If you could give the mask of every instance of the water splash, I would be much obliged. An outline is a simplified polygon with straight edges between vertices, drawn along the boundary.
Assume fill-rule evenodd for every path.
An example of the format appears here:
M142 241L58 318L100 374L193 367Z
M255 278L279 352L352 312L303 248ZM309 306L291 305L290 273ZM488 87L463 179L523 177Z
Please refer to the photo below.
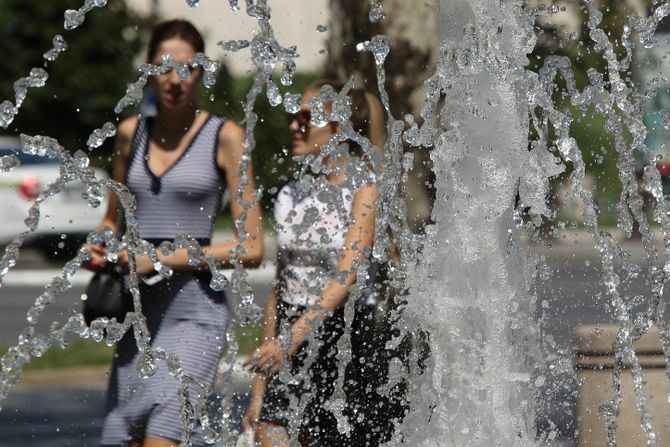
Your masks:
M0 158L0 172L8 172L16 167L20 166L21 162L19 158L15 155L6 155L1 157Z
M375 23L380 21L385 18L385 14L380 0L371 0L371 6L369 14L369 18L370 22Z
M52 41L53 48L48 51L44 53L43 58L47 61L51 62L55 61L59 54L67 50L68 46L64 38L60 35L55 35Z
M100 129L96 129L92 132L87 141L87 146L90 151L101 146L106 139L116 136L116 128L113 123L107 122Z
M101 8L106 6L108 0L86 0L83 6L77 10L66 10L64 14L65 21L64 22L64 30L72 30L77 28L82 25L85 19L87 13L96 8Z
M240 39L241 40L221 41L217 44L221 49L225 51L236 52L241 50L250 46L250 42L248 40L244 40Z
M347 125L351 111L345 93L325 88L311 102L315 124L337 121L341 130L324 149L324 155L342 153L341 144L349 138L359 143L376 168L381 201L375 225L374 260L388 261L387 242L392 238L401 253L402 267L395 280L407 279L412 288L402 335L428 328L435 343L427 374L411 370L414 405L403 426L404 441L417 445L530 445L554 439L547 433L539 442L533 432L532 388L542 386L543 378L532 380L526 364L510 365L510 359L541 363L536 344L539 337L535 326L522 327L517 323L533 314L533 300L526 292L533 264L520 249L519 234L525 214L535 220L550 213L545 200L549 181L571 166L571 190L585 202L584 220L596 242L613 312L621 328L616 340L617 355L612 402L606 409L609 443L615 442L623 362L631 362L637 402L648 445L658 444L641 384L644 378L632 344L653 325L664 327L662 292L670 271L669 260L660 268L650 265L658 256L653 244L652 224L642 210L643 202L634 172L634 153L656 159L644 144L646 129L638 117L643 98L623 75L630 67L634 45L651 47L657 26L670 12L670 4L658 5L649 18L629 17L620 45L626 50L621 59L601 24L604 16L588 1L588 33L606 62L606 73L589 72L589 86L578 90L568 58L548 57L537 74L526 70L526 56L536 44L531 22L539 15L560 13L557 4L535 11L522 9L520 1L488 8L490 2L452 2L462 20L440 48L439 72L426 81L420 121L410 114L399 120L391 115L383 64L391 50L388 37L378 35L356 47L374 56L382 101L388 116L388 138L383 156ZM184 373L176 356L148 346L149 334L142 317L136 275L131 274L135 311L122 324L102 318L87 326L75 315L62 326L55 324L48 336L36 333L32 327L46 307L71 286L69 279L90 254L82 250L48 286L27 314L29 325L19 336L17 344L1 359L0 398L6 397L30 358L42 355L50 346L65 346L67 334L113 344L132 326L143 355L138 374L153 375L160 359L181 383L182 419L187 446L196 419L200 419L210 442L224 438L204 409L209 390ZM630 235L636 222L639 227L650 271L652 296L640 314L631 315L631 300L623 294L614 262L626 258L626 253L600 224L592 192L583 186L586 170L582 153L569 129L574 118L554 104L559 74L566 85L560 93L581 111L593 107L606 118L607 130L615 136L622 190L618 205L618 225ZM245 175L254 145L253 131L259 120L252 109L263 88L270 103L294 114L301 107L301 95L281 94L272 79L273 70L282 68L281 84L291 84L298 50L280 45L273 35L267 1L247 1L246 14L257 20L259 31L251 40L235 40L219 43L226 52L249 48L257 70L245 106L246 137L240 189L234 193L244 206L243 216L235 223L243 242L247 236L242 225L251 203L243 192L251 180ZM121 241L104 231L89 236L91 242L104 240L111 248L110 257L124 247L155 256L154 247L138 239L132 196L119 183L95 181L84 152L68 157L53 138L23 136L23 152L60 159L67 173L42 192L26 219L26 229L8 247L0 263L0 281L15 264L21 244L40 221L39 205L75 178L82 178L91 207L100 203L103 187L111 187L120 198L129 220L129 231ZM422 238L407 228L403 189L413 156L404 153L403 142L415 147L432 148L438 175L438 193L450 196L445 207L434 211L435 223ZM183 78L191 65L205 68L205 84L211 87L219 64L199 54L188 64L179 64L167 58L161 66L142 65L138 81L131 84L115 109L117 113L139 102L148 77L174 68ZM665 257L670 260L670 209L662 191L660 175L652 164L645 165L642 186L654 199L653 219L663 232ZM211 286L220 291L228 282L214 258L205 256L194 238L185 235L158 248L165 254L186 247L192 266L207 262L213 274ZM15 84L16 100L0 103L0 125L9 126L31 88L43 86L49 75L40 68ZM237 267L229 282L243 323L258 319L245 271ZM87 1L81 9L66 11L66 30L78 27L92 8L105 6L105 1ZM343 413L342 383L340 379L331 406L343 434L351 429ZM108 122L89 136L88 148L93 151L116 132ZM370 21L377 22L385 16L379 0L371 0ZM54 37L54 47L43 56L51 62L68 46ZM408 374L396 365L389 374L387 387ZM0 170L6 171L18 165L14 156L0 158ZM329 168L316 157L305 164L316 173ZM670 332L660 331L666 357L670 359ZM437 324L425 317L437 311L446 317ZM233 336L229 333L229 357L238 352ZM538 136L528 144L526 128L531 125ZM349 166L351 179L362 179L355 166ZM154 259L157 269L167 277L172 273ZM348 322L352 318L351 298L345 309ZM291 417L291 429L294 434L300 419ZM422 263L416 263L418 248L424 249ZM327 115L323 103L332 102L332 114ZM524 340L524 348L514 346L510 340ZM364 263L356 267L361 275L368 266ZM237 0L230 0L231 9L238 10ZM348 356L345 335L341 351ZM480 184L496 194L479 191ZM234 255L244 255L241 243Z

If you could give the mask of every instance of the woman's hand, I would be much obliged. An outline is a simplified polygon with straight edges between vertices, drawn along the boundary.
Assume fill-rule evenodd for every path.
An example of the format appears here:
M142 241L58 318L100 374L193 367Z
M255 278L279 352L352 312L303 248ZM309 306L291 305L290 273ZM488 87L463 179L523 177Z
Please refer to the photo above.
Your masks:
M82 263L82 267L95 272L103 269L107 264L107 257L108 249L101 245L93 245L87 243L82 246L87 249L91 252L91 259Z
M248 366L254 372L270 375L278 370L285 357L295 355L300 347L306 340L309 333L316 330L326 316L325 311L313 309L306 312L293 323L291 330L291 343L287 352L283 351L278 339L274 338L263 343L247 361L245 361L244 366Z
M153 261L147 256L135 256L136 266L136 270L138 275L146 275L154 270ZM129 273L129 267L128 254L127 250L123 250L118 253L118 259L117 263L122 269L125 273Z
M279 368L284 359L285 354L282 350L278 338L266 341L262 344L249 359L245 361L243 365L250 368L252 371L268 375L275 373Z

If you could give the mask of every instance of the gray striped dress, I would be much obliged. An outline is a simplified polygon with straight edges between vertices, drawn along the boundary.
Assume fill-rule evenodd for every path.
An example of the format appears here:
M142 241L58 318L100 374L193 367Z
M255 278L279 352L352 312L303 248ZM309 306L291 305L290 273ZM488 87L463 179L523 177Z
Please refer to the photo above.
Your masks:
M136 197L140 236L156 245L165 240L173 240L177 234L187 233L197 238L202 245L208 245L212 234L214 220L220 208L226 181L215 160L219 132L225 121L221 117L209 116L182 156L160 177L153 174L148 165L148 147L151 119L140 118L132 144L126 183ZM172 277L152 286L142 285L140 290L143 308L151 335L151 345L177 354L185 372L210 385L214 382L218 361L223 349L229 313L224 294L213 291L209 286L209 275L195 272L176 271ZM177 380L168 374L167 366L159 361L158 370L153 376L143 379L138 376L136 365L138 354L132 329L118 344L108 388L106 414L102 438L102 445L122 445L131 440L149 436L182 440L182 422ZM194 434L194 445L202 445L202 428L198 425Z

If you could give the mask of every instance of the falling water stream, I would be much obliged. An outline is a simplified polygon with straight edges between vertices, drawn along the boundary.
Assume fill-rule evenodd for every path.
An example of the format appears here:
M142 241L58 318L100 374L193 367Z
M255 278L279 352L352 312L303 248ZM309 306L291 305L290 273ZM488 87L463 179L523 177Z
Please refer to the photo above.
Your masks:
M621 42L613 42L601 27L602 13L596 0L575 1L588 14L587 34L606 63L603 74L591 68L588 87L578 89L569 58L551 55L537 72L526 69L537 40L535 25L539 17L561 12L560 6L527 4L521 0L443 0L439 2L440 41L436 74L427 79L420 116L394 117L386 90L377 91L387 114L387 141L382 154L351 128L348 121L351 111L345 95L356 80L352 78L341 93L325 87L312 101L313 121L319 127L336 120L342 130L322 152L335 154L346 139L356 140L370 157L380 195L372 257L381 264L388 260L387 246L390 236L402 257L397 277L407 292L407 304L401 307L400 331L390 345L408 335L427 334L431 353L426 366L419 368L420 344L416 344L408 368L392 362L388 382L410 380L410 410L388 445L445 446L552 446L556 433L537 429L539 390L538 372L555 360L537 318L534 284L539 262L520 241L553 215L547 199L551 180L568 171L572 194L584 203L583 220L595 243L611 313L620 328L614 342L617 362L612 375L614 394L603 410L610 445L615 445L622 374L632 374L640 422L649 446L659 446L644 390L642 371L633 344L653 326L659 328L667 365L670 360L670 333L664 319L663 289L670 273L670 210L655 163L656 157L645 144L647 131L640 115L653 88L638 87L628 77L635 48L656 46L655 31L662 19L670 14L670 3L654 1L650 15L644 11L628 16ZM47 286L27 312L27 327L1 360L0 401L20 382L22 369L32 359L76 336L114 345L126 331L133 329L141 355L137 373L146 377L165 367L180 381L183 409L184 445L190 445L190 433L198 419L208 442L229 445L234 439L228 407L208 404L212 391L182 370L176 356L152 345L141 307L134 255L152 256L157 270L167 278L173 273L158 262L154 247L139 238L134 198L124 186L110 180L96 179L83 150L71 154L50 137L21 135L22 152L58 159L62 167L60 179L44 188L25 218L26 231L17 235L0 260L0 282L16 264L21 244L40 222L40 204L75 180L82 181L90 207L100 206L106 187L119 197L126 216L127 229L121 240L105 230L89 234L90 243L106 243L112 262L123 247L129 250L134 311L122 324L102 317L87 327L81 314L53 324L47 335L33 329L44 309L71 287L70 279L91 254L82 249ZM294 113L300 108L301 95L281 94L272 75L279 70L281 85L291 85L300 48L276 40L271 25L271 1L247 0L242 11L236 0L229 0L231 9L257 19L255 35L219 43L226 51L248 51L256 69L245 103L245 172L255 146L254 130L260 123L253 106L263 93L271 105ZM554 101L558 95L582 112L593 109L604 118L607 131L613 135L622 191L617 208L617 226L630 236L637 225L647 262L637 267L611 233L601 226L592 190L585 186L584 156L570 130L574 117ZM186 247L192 264L207 263L212 273L211 287L217 291L231 285L234 313L240 325L256 321L259 313L245 271L240 266L227 278L214 258L205 256L194 237L183 235L158 247L164 254ZM436 197L432 221L421 236L408 227L404 185L413 166L408 147L430 149L435 177ZM173 69L185 79L191 66L203 66L205 86L212 86L221 63L198 53L188 65L166 58L160 67L144 63L114 112L139 104L149 77ZM15 83L15 100L0 102L0 126L8 129L31 90L48 83L48 68L68 46L63 36L54 36L53 47L44 54L45 68L35 68ZM623 291L618 262L630 270L647 268L650 279L644 305L636 307ZM356 46L359 51L373 53L379 86L385 86L384 62L392 48L388 37L380 35ZM106 0L86 0L80 9L65 11L65 30L77 29L92 9L106 7ZM115 125L106 123L92 132L87 144L90 152L115 135ZM330 406L344 434L349 428L341 412L345 403L340 380ZM370 22L385 20L384 1L371 0ZM360 183L371 182L366 170L347 165L348 178ZM18 157L0 157L0 173L18 166ZM236 225L243 240L242 222L250 204L240 198L248 178L244 178L237 194L246 207ZM647 160L641 183L636 179L635 166L640 154ZM234 362L236 342L231 332L226 362ZM653 232L662 232L664 246L659 254L653 244ZM303 164L315 172L325 169L318 157ZM356 289L344 310L351 322ZM346 360L350 354L344 336L339 349ZM333 103L331 116L326 115L324 101ZM642 208L647 194L651 214ZM357 267L362 274L369 267L364 262ZM633 366L624 372L624 362Z

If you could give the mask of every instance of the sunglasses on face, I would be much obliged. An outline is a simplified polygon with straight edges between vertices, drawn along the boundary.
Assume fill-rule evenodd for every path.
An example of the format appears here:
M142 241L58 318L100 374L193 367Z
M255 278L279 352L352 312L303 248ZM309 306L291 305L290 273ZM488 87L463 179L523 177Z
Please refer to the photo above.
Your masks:
M292 114L288 114L288 123L290 124L294 121L296 121L300 127L307 127L311 122L311 112L307 110L302 110Z

